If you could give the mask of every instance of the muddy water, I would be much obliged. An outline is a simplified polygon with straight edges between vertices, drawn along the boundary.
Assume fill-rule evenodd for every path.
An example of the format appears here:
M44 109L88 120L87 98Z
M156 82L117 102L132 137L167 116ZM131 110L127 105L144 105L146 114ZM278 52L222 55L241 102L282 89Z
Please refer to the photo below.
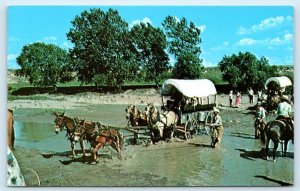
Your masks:
M40 156L33 156L40 165L34 165L43 177L41 185L54 186L132 186L279 186L293 183L294 153L293 144L289 144L287 157L282 157L280 152L276 163L262 159L263 153L263 147L258 140L254 140L253 116L245 112L235 111L223 111L222 116L225 123L225 130L221 149L213 149L209 147L210 141L208 135L202 135L183 142L175 138L172 143L160 143L149 146L127 144L123 153L123 160L117 160L115 152L106 147L101 151L104 157L108 153L113 153L112 158L102 157L96 166L77 161L67 165L62 165L58 160L70 160L70 158L63 156L47 159ZM57 135L54 132L54 118L49 111L41 109L17 109L15 113L16 145L26 154L26 150L38 152L61 152L70 151L70 144L65 137L65 131ZM97 121L119 127L126 125L124 105L95 105L66 111L66 115ZM47 165L59 165L59 169L64 169L65 182L57 183L47 177ZM68 182L74 172L78 173L93 172L98 175L93 179L82 177L78 183ZM31 166L28 158L19 153L19 159L22 167ZM103 174L100 182L99 177L98 171ZM117 183L111 180L117 178ZM122 133L129 135L127 131ZM79 144L75 147L79 149Z

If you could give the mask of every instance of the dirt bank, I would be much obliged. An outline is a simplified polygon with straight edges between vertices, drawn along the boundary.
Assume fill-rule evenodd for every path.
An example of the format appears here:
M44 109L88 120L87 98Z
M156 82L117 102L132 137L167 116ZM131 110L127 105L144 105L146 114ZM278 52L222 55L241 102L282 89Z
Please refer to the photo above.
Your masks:
M160 106L162 103L162 99L159 90L153 89L142 89L138 90L128 90L123 93L115 94L107 94L93 93L91 92L72 95L65 95L47 94L35 95L36 99L32 98L32 96L22 96L22 98L11 101L8 101L8 107L13 109L22 108L59 108L64 109L73 108L79 106L83 106L86 104L122 104L126 104L133 103L137 105L145 105L148 103L155 103L156 106ZM219 107L227 107L229 104L228 95L222 94L217 95ZM240 109L245 109L254 104L249 104L249 99L247 95L243 95L242 98L242 104ZM257 101L255 97L254 102ZM40 96L43 99L39 99Z

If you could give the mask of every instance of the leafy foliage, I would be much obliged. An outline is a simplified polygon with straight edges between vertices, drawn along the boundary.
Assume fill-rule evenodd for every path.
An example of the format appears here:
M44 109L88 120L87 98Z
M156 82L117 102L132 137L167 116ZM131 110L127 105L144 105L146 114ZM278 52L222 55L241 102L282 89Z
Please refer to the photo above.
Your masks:
M179 57L177 62L173 70L173 76L174 78L183 79L195 79L200 78L201 74L201 71L203 67L199 65L199 58L193 54L189 53L184 53Z
M199 28L197 28L193 22L188 23L187 19L183 17L179 22L175 17L169 16L164 20L163 24L166 34L168 38L168 49L170 53L174 55L174 56L177 61L172 75L176 78L180 78L189 79L198 78L201 74L202 64L201 66L202 61L200 58L201 51L200 46L201 41L200 34L201 32Z
M129 76L133 76L137 73L137 69L135 66L135 49L130 40L128 29L128 23L122 19L117 10L110 9L106 12L99 9L90 9L90 11L84 11L72 21L72 26L67 35L68 39L74 44L74 48L70 49L70 53L74 67L78 75L79 80L84 83L94 83L98 85L109 85L118 86L122 85Z
M69 58L67 50L62 49L57 46L52 44L47 44L38 42L31 44L23 46L20 56L17 57L17 62L21 68L17 73L17 75L27 77L29 81L32 85L40 87L49 86L56 86L60 82L67 82L73 79L72 69L69 64Z
M264 88L264 84L267 79L272 76L276 76L278 72L276 66L270 66L267 59L263 57L259 60L252 54L248 52L242 53L241 51L238 55L234 54L231 56L224 56L222 60L218 63L219 67L223 74L223 79L229 82L233 88L244 90L249 87L255 87L255 89L260 89Z
M169 60L168 56L165 51L167 45L166 38L162 30L158 28L154 28L151 24L147 23L147 24L141 23L136 25L131 29L130 34L133 40L133 42L137 50L139 65L142 71L139 71L144 74L143 78L146 80L155 81L157 85L162 78L163 78L163 74L169 70L170 68Z

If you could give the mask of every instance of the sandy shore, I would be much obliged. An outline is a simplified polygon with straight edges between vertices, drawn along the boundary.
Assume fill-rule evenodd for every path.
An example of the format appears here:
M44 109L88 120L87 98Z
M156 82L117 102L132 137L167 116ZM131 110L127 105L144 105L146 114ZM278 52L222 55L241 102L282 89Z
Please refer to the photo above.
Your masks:
M122 93L114 94L105 94L90 92L82 94L70 95L64 95L46 94L36 95L37 99L28 99L25 97L21 97L24 99L17 99L12 101L8 101L8 108L16 109L21 108L44 108L55 109L60 108L64 109L68 108L72 108L89 104L124 104L124 105L132 103L138 105L145 105L148 103L153 103L157 106L160 106L162 102L162 99L158 90L152 89L143 89L139 90L129 90ZM222 94L217 95L218 105L219 108L225 108L229 109L229 104L228 95ZM247 95L242 95L242 105L239 109L245 109L255 104L249 104L249 99ZM39 96L44 98L42 99L38 99ZM256 97L253 102L256 103Z

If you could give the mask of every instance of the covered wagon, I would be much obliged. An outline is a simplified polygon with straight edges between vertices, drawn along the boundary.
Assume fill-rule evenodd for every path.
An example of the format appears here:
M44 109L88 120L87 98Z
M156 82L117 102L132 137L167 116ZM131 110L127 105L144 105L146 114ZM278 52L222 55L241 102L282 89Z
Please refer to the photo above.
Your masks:
M284 76L280 76L282 77L272 77L267 80L265 84L265 89L271 91L278 91L279 95L280 94L284 93L287 87L292 86L292 82L291 81L288 77Z
M279 76L281 77L272 77L267 80L265 84L265 88L267 93L267 99L266 106L265 106L268 111L276 110L279 102L280 101L280 97L284 94L288 94L287 89L292 87L292 82L288 77L284 76Z
M207 124L211 122L212 116L211 110L217 106L217 93L216 88L212 81L205 79L189 80L169 79L164 82L161 89L162 101L163 109L168 110L173 110L179 117L179 121L175 129L183 133L185 138L189 138L191 135L196 134L203 128L207 133Z

